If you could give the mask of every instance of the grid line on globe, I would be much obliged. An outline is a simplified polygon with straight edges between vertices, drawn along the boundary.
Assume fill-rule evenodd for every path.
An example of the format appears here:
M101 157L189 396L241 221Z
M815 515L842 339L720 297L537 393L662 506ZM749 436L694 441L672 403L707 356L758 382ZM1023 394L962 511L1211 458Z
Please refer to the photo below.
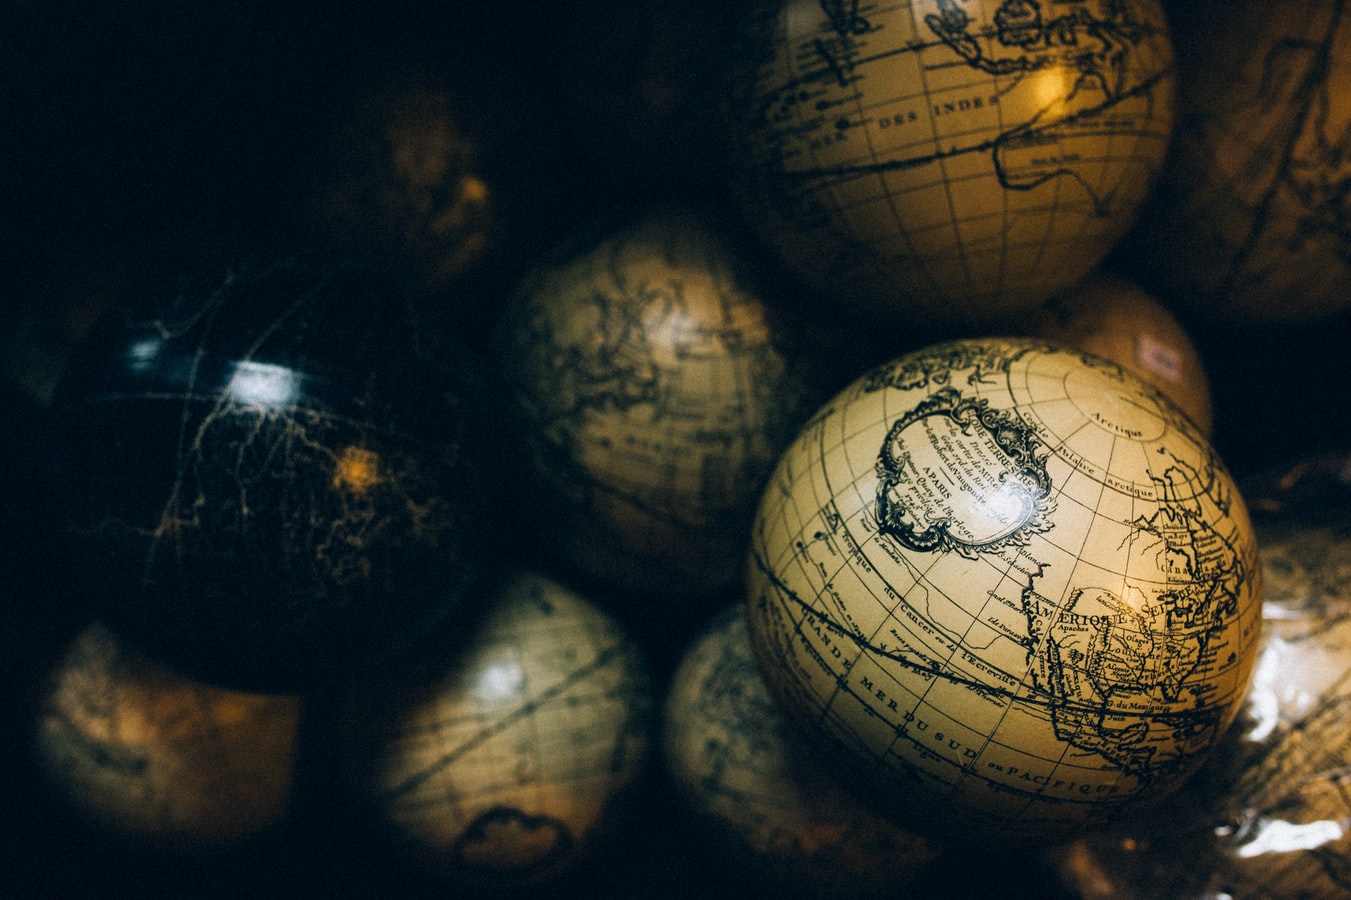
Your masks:
M1023 341L944 345L870 372L819 411L784 456L766 491L752 538L749 603L758 659L785 710L851 763L862 781L920 811L928 795L976 820L1048 830L1104 817L1110 810L1177 787L1195 770L1231 720L1247 684L1259 625L1260 580L1247 512L1221 463L1182 412L1160 393L1107 361Z
M742 54L748 61L732 100L737 196L749 223L812 288L872 313L980 324L1022 311L1083 278L1126 232L1162 167L1173 128L1173 59L1168 23L1158 3L1085 3L1068 12L1043 11L1039 4L931 2L837 4L804 0L765 0L757 5Z

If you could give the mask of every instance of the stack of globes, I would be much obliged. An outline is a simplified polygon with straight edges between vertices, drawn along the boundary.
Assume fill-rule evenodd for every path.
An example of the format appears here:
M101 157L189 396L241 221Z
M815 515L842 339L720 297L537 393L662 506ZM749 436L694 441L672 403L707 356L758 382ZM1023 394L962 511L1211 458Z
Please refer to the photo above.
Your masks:
M756 660L785 719L814 739L836 768L906 822L947 834L1000 834L1001 841L1042 840L1098 824L1180 788L1212 752L1241 707L1256 661L1262 593L1255 534L1236 482L1190 417L1157 388L1108 359L1029 339L973 338L932 345L871 369L821 407L784 453L764 492L753 528L746 610Z
M484 612L458 635L446 635L408 665L352 685L343 699L339 743L343 784L360 802L394 854L436 880L464 889L546 888L574 874L631 821L649 763L653 727L654 687L646 655L623 626L595 603L548 574L513 569L486 599Z

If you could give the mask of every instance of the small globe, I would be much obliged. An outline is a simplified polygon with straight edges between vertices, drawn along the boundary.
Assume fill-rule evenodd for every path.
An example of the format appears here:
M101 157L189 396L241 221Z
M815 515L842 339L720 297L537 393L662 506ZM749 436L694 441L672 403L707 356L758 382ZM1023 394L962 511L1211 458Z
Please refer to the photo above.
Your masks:
M1201 764L1237 713L1255 662L1262 594L1256 543L1246 507L1228 471L1188 417L1156 389L1105 359L1025 340L992 338L937 344L871 370L822 407L783 456L763 495L753 532L748 611L755 652L772 692L791 721L819 738L856 790L882 800L893 814L943 830L1039 838L1095 822L1175 789Z
M1351 24L1338 5L1309 0L1244 1L1204 0L1174 4L1178 70L1178 121L1173 151L1157 190L1122 249L1128 269L1160 296L1211 320L1250 326L1262 323L1310 323L1351 308L1351 236L1346 227L1351 208L1345 188L1345 141L1351 122Z
M778 896L852 897L895 896L937 867L941 849L920 833L902 829L870 809L835 780L783 720L753 659L743 607L739 604L717 615L687 648L671 678L664 707L663 745L666 768L694 831L712 855L743 881Z
M487 420L477 412L478 375L458 368L468 356L450 336L423 326L416 306L358 270L283 263L212 268L111 310L75 356L53 404L62 517L75 589L111 627L192 676L237 687L285 691L332 682L350 667L384 659L437 625L470 595L487 564Z
M488 888L543 886L574 872L630 815L649 760L653 726L653 688L642 649L615 620L587 599L547 575L518 570L509 575L463 643L447 646L441 662L357 684L344 702L341 749L345 781L364 802L393 845L402 849L411 863L450 883Z
M875 318L937 326L986 327L1016 316L1086 276L1128 231L1163 166L1173 127L1173 53L1169 25L1158 0L1089 0L1069 8L1016 0L945 0L874 6L820 4L806 0L759 0L748 14L744 69L731 90L729 122L735 195L747 221L791 270L824 296Z
M805 338L779 309L736 242L712 216L690 209L661 209L634 221L610 226L597 238L559 249L557 261L543 263L526 277L504 316L499 356L524 453L530 522L546 553L605 587L634 592L690 596L729 588L742 578L747 532L760 486L783 447L826 392L814 376Z
M138 848L201 853L230 849L269 833L289 811L297 762L297 743L302 705L300 696L248 693L214 686L189 678L138 650L100 623L93 623L78 633L51 667L37 697L32 747L40 774L64 805L104 834Z
M1165 305L1134 282L1117 275L1100 272L1048 300L1025 318L1025 334L1108 358L1157 387L1189 415L1208 439L1213 433L1213 412L1210 382L1203 359L1185 326Z

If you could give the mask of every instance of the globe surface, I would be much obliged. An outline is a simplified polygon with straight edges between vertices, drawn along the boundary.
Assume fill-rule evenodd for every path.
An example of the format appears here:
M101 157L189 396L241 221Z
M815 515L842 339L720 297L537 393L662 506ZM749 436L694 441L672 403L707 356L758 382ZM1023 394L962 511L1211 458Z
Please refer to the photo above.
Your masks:
M412 861L452 883L490 888L544 885L571 873L628 816L652 746L654 692L643 651L619 623L590 601L549 576L517 570L487 600L486 616L429 671L399 672L355 686L346 700L341 753L346 781Z
M1173 126L1173 54L1169 26L1159 3L1093 0L1064 8L1031 2L981 0L840 4L792 0L761 0L751 11L744 56L749 70L739 75L729 105L735 192L746 219L788 266L824 296L879 317L938 325L983 326L1021 312L1085 276L1127 232L1163 164Z
M762 481L799 425L828 392L815 381L801 341L757 278L750 261L717 219L689 209L664 209L564 248L526 277L506 313L499 354L525 454L532 527L549 554L609 587L668 595L710 592L732 586L742 574L747 530Z
M77 815L131 845L163 850L204 852L225 849L260 836L279 823L290 807L302 703L300 696L247 693L198 682L148 656L97 622L79 632L51 667L37 697L32 746L38 769L54 793Z
M870 371L820 409L785 454L766 488L753 530L748 609L756 655L772 691L791 719L819 737L861 790L880 797L894 814L950 830L998 827L1005 836L1047 834L1106 817L1118 808L1171 791L1196 769L1235 716L1252 671L1260 622L1260 573L1248 510L1221 461L1183 412L1158 391L1108 360L1022 340L989 338L934 345Z
M1344 4L1301 0L1231 3L1211 1L1176 5L1178 120L1173 152L1137 231L1124 242L1133 271L1161 296L1217 321L1306 323L1345 310L1351 297L1351 234L1348 230L1347 136L1351 127L1351 21Z
M415 305L358 270L285 262L207 267L111 309L73 359L54 403L61 516L76 591L111 627L196 678L249 689L290 690L329 682L352 667L394 653L435 626L464 601L487 566L487 419L476 411L484 396L455 339L423 324Z
M913 885L938 863L940 848L920 833L907 830L878 815L846 790L806 747L775 706L754 659L742 605L721 612L687 648L671 678L664 706L663 748L666 768L703 846L746 881L774 895L855 897L891 896Z

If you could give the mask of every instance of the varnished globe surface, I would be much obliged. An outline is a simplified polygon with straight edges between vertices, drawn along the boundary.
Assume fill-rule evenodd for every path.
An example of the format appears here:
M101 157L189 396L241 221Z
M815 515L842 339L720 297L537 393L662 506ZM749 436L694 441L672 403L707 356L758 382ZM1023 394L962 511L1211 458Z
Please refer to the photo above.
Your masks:
M818 4L809 0L762 0L754 5L742 57L747 64L731 91L730 116L737 195L747 220L790 267L825 296L877 317L936 325L982 326L1020 312L1083 278L1127 232L1162 167L1173 126L1173 51L1168 23L1157 0L1092 0L1070 6L988 0L917 0L898 3Z
M1351 209L1346 188L1347 133L1351 125L1351 23L1342 4L1305 0L1223 2L1177 3L1178 121L1174 150L1137 231L1125 243L1132 269L1161 295L1214 320L1245 324L1310 322L1351 307L1351 236L1346 226Z
M243 844L277 825L289 809L296 766L302 702L298 695L245 693L196 681L146 655L100 624L93 624L79 632L49 670L37 698L33 748L38 769L53 792L80 817L133 846L165 850L206 852Z
M715 859L722 860L750 884L779 896L857 897L897 895L940 865L940 847L919 833L899 827L850 794L786 723L775 706L754 659L743 608L739 604L719 614L687 648L671 678L664 706L663 742L665 766L695 833Z
M649 758L653 724L653 689L643 651L619 623L586 598L547 575L517 570L487 600L486 616L423 672L397 673L355 686L345 704L342 755L345 778L408 858L449 883L494 888L550 884L575 870L628 817Z
M72 363L55 401L63 526L78 594L118 631L196 678L268 690L314 686L416 640L462 603L485 564L487 494L491 487L482 463L487 420L473 410L481 398L456 340L422 324L416 306L357 270L284 263L206 269L110 311Z
M1005 835L1053 834L1174 789L1196 769L1233 719L1252 672L1260 621L1260 578L1254 536L1243 499L1221 461L1186 416L1159 391L1107 360L1021 340L988 338L935 345L871 370L821 408L782 458L765 491L753 530L748 613L756 655L775 696L792 720L819 736L858 787L899 814L948 830L998 828Z
M727 588L741 576L748 527L761 483L798 426L825 395L803 350L807 344L775 309L778 296L767 296L749 261L719 220L692 209L663 209L568 247L526 277L506 313L499 355L526 459L530 524L548 553L604 584L626 590L687 595Z

